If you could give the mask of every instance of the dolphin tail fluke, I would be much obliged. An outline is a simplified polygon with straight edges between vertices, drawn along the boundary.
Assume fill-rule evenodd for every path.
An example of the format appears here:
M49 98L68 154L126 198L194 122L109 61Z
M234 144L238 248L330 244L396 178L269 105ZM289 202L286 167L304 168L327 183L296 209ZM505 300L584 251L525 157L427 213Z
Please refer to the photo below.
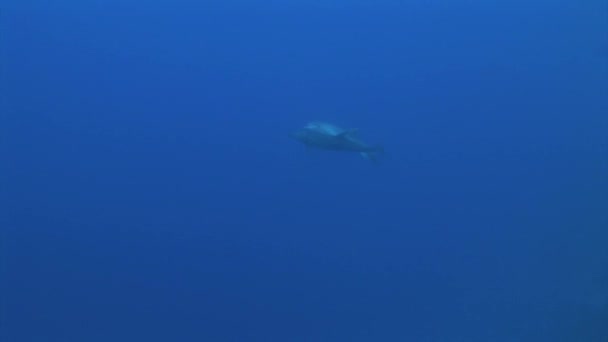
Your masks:
M362 157L375 163L379 162L381 158L384 154L384 148L381 146L375 146L368 151L362 152L360 153Z

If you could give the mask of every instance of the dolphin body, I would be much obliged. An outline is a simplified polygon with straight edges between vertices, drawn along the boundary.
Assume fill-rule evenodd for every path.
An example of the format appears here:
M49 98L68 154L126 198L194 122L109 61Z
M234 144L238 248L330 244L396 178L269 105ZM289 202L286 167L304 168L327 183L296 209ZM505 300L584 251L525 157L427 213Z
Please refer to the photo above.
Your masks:
M382 147L365 143L357 137L358 129L344 129L329 123L317 121L314 121L307 124L302 128L290 134L291 137L307 146L325 150L355 152L357 152L366 159L376 162L380 154L384 151Z

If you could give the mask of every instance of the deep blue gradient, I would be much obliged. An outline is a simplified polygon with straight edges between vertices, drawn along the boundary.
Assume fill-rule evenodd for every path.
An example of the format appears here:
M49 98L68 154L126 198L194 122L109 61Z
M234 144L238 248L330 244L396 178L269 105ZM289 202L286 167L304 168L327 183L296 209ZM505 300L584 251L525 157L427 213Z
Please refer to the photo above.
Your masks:
M5 0L0 7L0 96L0 192L1 208L0 342L215 341L313 342L338 341L548 341L608 342L608 150L608 5L604 0L466 1L329 0L243 1L69 1ZM313 119L359 128L364 139L384 146L388 155L376 166L353 154L308 150L289 138L289 133Z

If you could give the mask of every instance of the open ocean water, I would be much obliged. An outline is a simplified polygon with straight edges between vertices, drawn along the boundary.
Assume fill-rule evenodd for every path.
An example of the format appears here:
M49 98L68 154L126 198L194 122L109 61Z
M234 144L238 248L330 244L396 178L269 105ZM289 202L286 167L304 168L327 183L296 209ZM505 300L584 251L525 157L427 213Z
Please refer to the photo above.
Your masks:
M98 0L2 0L0 12L0 342L106 342L110 341L251 342L608 342L608 3L604 0L483 1L479 0L178 0L174 1ZM361 140L384 147L380 162L373 163L353 153L306 148L289 135L316 119L356 131Z

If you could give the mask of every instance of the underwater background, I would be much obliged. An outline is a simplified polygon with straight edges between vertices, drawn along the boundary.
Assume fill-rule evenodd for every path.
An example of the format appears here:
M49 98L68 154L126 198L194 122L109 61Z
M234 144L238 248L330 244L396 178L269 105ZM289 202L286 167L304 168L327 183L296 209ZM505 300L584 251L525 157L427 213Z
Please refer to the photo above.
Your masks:
M0 342L210 341L281 341L292 342L361 341L608 342L608 4L605 0L460 1L436 0L340 0L74 1L4 0L0 6L0 157L0 263ZM362 138L386 149L382 162L375 165L355 154L307 149L288 135L315 119L358 130Z

